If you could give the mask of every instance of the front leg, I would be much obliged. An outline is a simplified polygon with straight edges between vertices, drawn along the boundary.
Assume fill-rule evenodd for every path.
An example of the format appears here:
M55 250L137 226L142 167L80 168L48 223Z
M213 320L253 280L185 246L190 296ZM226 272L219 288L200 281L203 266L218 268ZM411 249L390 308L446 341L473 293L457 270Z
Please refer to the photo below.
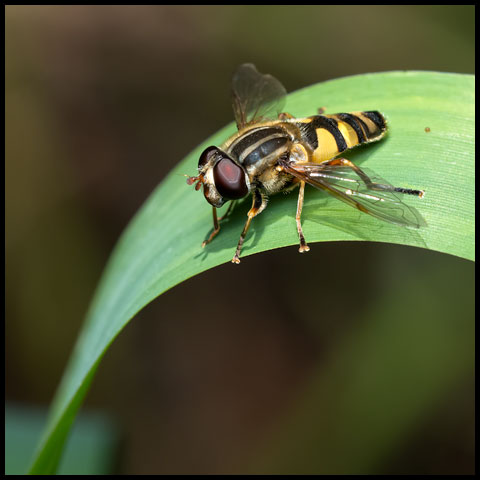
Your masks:
M202 248L212 241L213 238L217 235L220 230L220 227L219 222L228 216L231 211L232 210L236 200L232 200L226 212L222 217L218 218L217 217L216 207L212 207L213 220L214 228L208 239L203 242L202 244Z
M202 244L202 248L203 248L217 235L220 230L220 228L217 216L216 207L212 207L212 211L214 228L208 239L203 242Z
M251 208L247 214L248 218L240 237L235 254L232 260L232 263L239 264L240 262L240 254L243 243L251 222L253 218L264 210L267 204L267 197L258 190L254 190L253 195L253 202Z

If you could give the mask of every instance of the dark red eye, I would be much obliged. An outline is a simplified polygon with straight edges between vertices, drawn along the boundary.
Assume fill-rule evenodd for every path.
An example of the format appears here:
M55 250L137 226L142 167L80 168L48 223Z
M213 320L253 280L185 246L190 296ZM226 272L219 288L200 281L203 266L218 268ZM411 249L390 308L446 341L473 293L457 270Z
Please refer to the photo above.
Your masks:
M218 152L220 152L218 148L214 146L211 146L204 150L199 159L198 166L199 170L200 169Z
M247 195L248 191L246 183L244 170L230 159L224 157L215 165L213 173L215 186L219 194L223 197L230 200L242 198Z

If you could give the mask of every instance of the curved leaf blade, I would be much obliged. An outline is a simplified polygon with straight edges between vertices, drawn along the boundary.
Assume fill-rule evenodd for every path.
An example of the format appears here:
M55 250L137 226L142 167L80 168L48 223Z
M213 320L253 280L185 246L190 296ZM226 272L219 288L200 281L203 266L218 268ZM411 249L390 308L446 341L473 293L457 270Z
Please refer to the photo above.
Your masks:
M363 240L397 243L423 247L474 260L474 77L470 75L446 74L431 72L390 72L347 77L318 84L288 95L286 111L298 117L311 115L322 105L331 113L378 109L387 116L390 134L378 144L360 148L345 156L357 163L368 167L396 186L424 189L427 193L423 200L407 199L422 215L429 226L418 232L382 223L312 189L306 192L303 220L304 232L309 243L324 241ZM236 129L232 123L198 147L179 164L151 195L122 235L107 265L71 359L53 403L50 418L36 454L30 473L54 473L68 432L103 354L119 332L138 311L163 292L190 277L231 259L249 207L249 201L240 204L212 243L203 250L199 247L211 228L211 210L202 195L187 186L183 173L195 173L198 156L206 146L220 143ZM298 244L295 223L296 195L273 197L266 212L254 220L241 257L271 249Z

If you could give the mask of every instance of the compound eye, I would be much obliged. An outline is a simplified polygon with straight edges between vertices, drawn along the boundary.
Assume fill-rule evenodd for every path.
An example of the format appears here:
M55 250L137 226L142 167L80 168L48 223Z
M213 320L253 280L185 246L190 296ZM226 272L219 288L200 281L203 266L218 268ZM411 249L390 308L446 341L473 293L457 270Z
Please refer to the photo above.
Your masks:
M213 156L217 154L217 152L220 152L218 148L214 146L211 146L204 150L199 159L198 166L199 170L203 168L213 157Z
M224 157L215 165L213 173L215 186L219 194L226 199L232 200L242 198L247 195L248 191L246 183L244 170L230 159Z

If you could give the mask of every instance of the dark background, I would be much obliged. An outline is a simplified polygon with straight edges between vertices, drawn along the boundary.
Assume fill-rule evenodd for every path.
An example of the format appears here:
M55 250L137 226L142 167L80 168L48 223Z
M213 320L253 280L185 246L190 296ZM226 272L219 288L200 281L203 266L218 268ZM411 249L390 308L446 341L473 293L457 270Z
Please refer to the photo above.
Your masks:
M321 81L351 74L405 69L474 73L474 6L6 6L6 401L48 406L59 381L97 283L114 244L134 213L173 166L208 136L233 119L228 93L231 73L239 63L254 62L261 72L274 74L291 91ZM328 371L330 354L365 323L379 299L397 289L401 297L413 275L439 271L445 282L469 293L474 281L473 263L433 252L393 245L338 243L313 244L310 254L299 256L294 246L244 258L240 268L227 264L201 274L168 291L139 314L116 341L103 360L83 408L108 412L120 428L123 445L115 470L124 473L235 473L251 468L258 445L283 423L319 372ZM381 455L376 473L473 473L473 375L465 375L431 406L430 412L399 441L398 448ZM456 317L473 318L473 289L470 301L454 308ZM357 280L345 287L346 272L357 272Z

